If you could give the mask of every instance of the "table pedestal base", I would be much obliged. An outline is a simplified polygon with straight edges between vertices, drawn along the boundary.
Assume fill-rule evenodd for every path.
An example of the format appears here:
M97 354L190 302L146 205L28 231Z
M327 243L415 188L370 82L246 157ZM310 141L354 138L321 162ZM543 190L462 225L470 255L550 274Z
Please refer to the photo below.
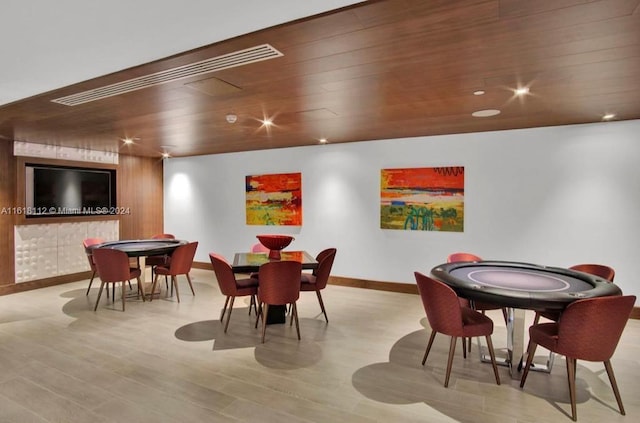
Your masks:
M287 305L271 305L270 304L266 320L266 324L282 324L286 322L286 311Z

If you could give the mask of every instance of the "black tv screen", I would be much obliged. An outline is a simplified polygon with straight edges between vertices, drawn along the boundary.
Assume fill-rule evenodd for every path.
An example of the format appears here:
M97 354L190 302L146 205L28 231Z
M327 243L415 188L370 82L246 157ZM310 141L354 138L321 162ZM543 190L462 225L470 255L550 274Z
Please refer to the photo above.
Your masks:
M69 167L34 164L26 164L25 190L26 194L26 217L35 217L105 215L117 214L116 203L116 175L114 169L108 169Z

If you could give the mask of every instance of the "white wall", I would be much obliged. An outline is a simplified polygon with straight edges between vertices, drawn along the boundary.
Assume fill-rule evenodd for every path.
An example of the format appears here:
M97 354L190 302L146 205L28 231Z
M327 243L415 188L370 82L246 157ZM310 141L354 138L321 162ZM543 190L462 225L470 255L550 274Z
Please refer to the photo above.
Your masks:
M165 230L180 237L201 242L195 260L208 262L208 252L217 251L231 260L235 251L247 251L259 233L285 233L297 237L289 249L304 249L314 253L331 245L339 248L332 274L371 280L414 283L413 271L428 272L434 266L445 261L451 251L469 251L488 259L512 260L567 267L580 262L596 262L610 265L616 269L616 281L626 293L640 294L636 264L640 255L640 188L640 141L640 120L631 121L353 143L170 159L165 162ZM379 222L380 194L380 170L389 167L465 166L465 233L381 230ZM245 175L302 172L304 217L302 227L246 226L245 221Z

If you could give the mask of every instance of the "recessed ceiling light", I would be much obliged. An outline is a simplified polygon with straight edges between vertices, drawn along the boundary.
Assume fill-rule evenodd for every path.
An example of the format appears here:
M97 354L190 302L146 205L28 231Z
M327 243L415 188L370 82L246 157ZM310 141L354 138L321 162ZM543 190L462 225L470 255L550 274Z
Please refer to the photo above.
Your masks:
M123 138L122 140L124 144L128 145L133 143L133 139L126 137L128 138Z
M483 90L477 90L473 92L473 95L477 96L484 95L485 93L485 91Z
M610 120L616 117L616 115L611 113L607 113L609 114L605 114L602 118L604 120Z
M273 123L271 119L264 119L262 122L263 125L265 126L269 126L273 125Z
M489 117L497 115L501 113L501 111L496 109L484 109L486 110L481 110L473 112L472 115L474 117Z
M529 88L527 87L521 87L514 90L515 94L519 96L525 95L529 93Z

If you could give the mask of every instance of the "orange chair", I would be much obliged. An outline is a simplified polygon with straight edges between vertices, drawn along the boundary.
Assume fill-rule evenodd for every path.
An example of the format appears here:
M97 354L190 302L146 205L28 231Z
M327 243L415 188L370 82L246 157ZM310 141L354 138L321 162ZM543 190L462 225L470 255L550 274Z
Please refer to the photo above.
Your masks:
M97 269L94 262L92 254L87 252L86 254L87 256L92 274L88 288L85 295L88 295L90 291L93 281L97 273ZM87 238L83 240L83 246L86 250L89 246L100 244L105 242L104 238L95 237L93 238ZM108 290L107 293L108 296Z
M329 248L322 251L317 255L316 260L318 262L318 266L311 274L307 273L302 273L300 291L304 292L315 291L323 314L327 323L328 323L328 318L320 291L326 287L337 250L336 248Z
M520 387L524 387L533 359L538 344L551 351L566 356L566 362L569 386L572 416L573 421L577 421L576 398L576 363L578 359L589 361L599 361L603 362L621 414L625 415L624 409L610 360L614 353L622 333L632 311L636 298L635 296L612 296L578 300L568 305L561 315L558 322L532 325L529 329L530 341L527 353L527 359L521 380Z
M251 306L255 309L257 316L257 310L255 298L258 288L258 280L254 278L250 278L236 279L235 275L231 267L223 256L210 252L209 256L222 294L226 296L225 304L221 313L220 318L221 323L224 323L224 331L226 334L228 327L234 303L235 298L239 296L251 296L249 308L249 315L251 312ZM224 316L229 305L226 323L224 321Z
M168 265L157 266L155 270L155 275L152 286L151 293L151 300L157 284L158 277L162 275L167 276L171 276L171 282L172 292L175 287L177 301L180 302L177 281L177 276L184 274L186 277L193 295L195 296L195 293L189 273L191 269L198 244L198 242L191 242L177 247L172 254L170 259Z
M428 320L432 330L422 362L424 366L437 332L451 336L450 345L444 387L448 387L457 337L467 338L485 336L493 367L496 383L500 386L500 381L491 336L493 329L493 321L488 317L470 308L460 306L458 297L454 290L445 284L415 271L415 276L418 288Z
M259 314L256 320L256 328L260 317L263 321L262 336L262 343L264 343L267 323L267 316L270 306L274 305L283 306L291 303L291 320L295 319L297 334L299 341L300 337L299 323L296 303L299 297L300 291L300 282L302 266L298 261L273 261L261 265L259 270L258 307Z
M142 290L140 279L141 271L137 268L130 268L129 263L129 258L125 252L119 250L107 248L97 248L93 250L93 259L99 276L102 281L94 309L96 311L105 284L113 284L114 290L113 300L115 304L115 284L122 283L121 289L122 293L122 311L125 311L125 289L124 285L125 281L130 282L130 279L135 278L138 282L138 295Z

